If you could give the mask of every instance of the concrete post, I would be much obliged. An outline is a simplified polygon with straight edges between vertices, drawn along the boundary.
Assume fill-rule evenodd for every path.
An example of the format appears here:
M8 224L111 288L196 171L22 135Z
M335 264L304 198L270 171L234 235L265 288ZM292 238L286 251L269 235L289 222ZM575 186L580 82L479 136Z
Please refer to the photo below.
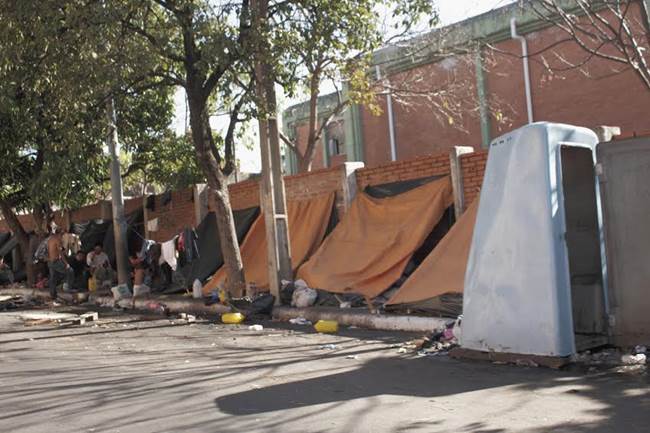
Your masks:
M455 146L450 152L450 167L454 201L455 219L459 219L462 214L465 210L464 193L464 185L462 177L462 169L460 161L460 156L464 154L473 153L474 149L468 146Z
M195 217L195 225L198 226L205 217L209 211L209 198L208 196L209 192L209 188L207 188L207 184L194 184L193 187L194 209Z
M364 168L365 163L356 161L358 162L346 162L341 166L341 170L342 180L341 178L344 211L347 212L351 203L355 197L357 192L356 171L358 169Z
M612 140L616 136L621 135L621 131L620 127L612 126L606 126L602 125L594 128L593 130L596 134L598 136L599 142L607 142Z
M112 205L113 225L115 244L115 253L117 266L118 284L126 284L128 281L128 251L126 238L127 226L124 214L124 202L118 150L119 146L116 122L116 117L112 97L107 100L107 112L109 131L107 142L111 159L111 183Z
M142 197L143 221L144 219L144 235L145 239L150 239L149 224L148 225L149 219L149 210L147 207L147 200L148 196L147 196L146 192L145 192Z

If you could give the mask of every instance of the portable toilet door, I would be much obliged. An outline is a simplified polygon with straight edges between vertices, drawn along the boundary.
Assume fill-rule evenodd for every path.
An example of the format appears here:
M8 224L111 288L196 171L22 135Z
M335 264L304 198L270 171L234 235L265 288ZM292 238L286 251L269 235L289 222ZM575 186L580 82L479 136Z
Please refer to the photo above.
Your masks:
M604 247L602 240L602 219L595 169L596 136L590 129L544 122L524 126L491 142L465 280L461 347L478 351L564 357L572 355L580 347L606 343L606 301Z

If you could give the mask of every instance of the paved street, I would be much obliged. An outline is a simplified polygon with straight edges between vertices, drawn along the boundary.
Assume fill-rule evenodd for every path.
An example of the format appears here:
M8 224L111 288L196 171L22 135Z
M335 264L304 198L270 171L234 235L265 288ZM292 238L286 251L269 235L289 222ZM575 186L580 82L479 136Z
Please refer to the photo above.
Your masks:
M314 334L308 327L294 327L268 322L262 332L205 322L190 324L160 318L101 312L99 323L61 328L51 323L27 327L15 313L0 313L0 430L7 432L279 432L547 432L647 432L650 419L650 389L646 375L608 372L554 371L546 369L459 361L444 357L425 357L398 353L396 346L414 336L348 329L335 336ZM334 343L335 348L322 347Z

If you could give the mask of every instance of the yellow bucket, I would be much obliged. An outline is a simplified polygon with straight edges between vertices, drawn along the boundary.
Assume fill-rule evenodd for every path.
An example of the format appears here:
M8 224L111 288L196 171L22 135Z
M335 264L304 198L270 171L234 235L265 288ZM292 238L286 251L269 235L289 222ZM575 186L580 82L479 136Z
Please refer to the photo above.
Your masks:
M338 332L338 322L330 320L319 320L314 326L317 332L322 333L334 333Z
M238 312L236 313L226 313L221 316L221 319L223 323L228 324L238 324L244 321L245 317L244 315Z

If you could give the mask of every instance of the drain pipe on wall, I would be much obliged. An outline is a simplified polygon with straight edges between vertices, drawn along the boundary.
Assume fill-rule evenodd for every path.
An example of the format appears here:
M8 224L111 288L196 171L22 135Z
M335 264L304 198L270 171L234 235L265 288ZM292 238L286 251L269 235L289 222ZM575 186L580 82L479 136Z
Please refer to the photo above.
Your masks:
M397 157L395 132L394 117L392 100L392 96L389 89L386 94L386 99L388 115L389 131L389 135L391 155L391 161L396 161ZM380 66L376 64L376 69L377 81L381 80L381 73Z
M512 39L519 40L521 44L525 88L527 112L528 118L528 123L534 123L530 78L528 52L527 41L525 37L517 33L516 18L512 17L510 21L510 26Z

